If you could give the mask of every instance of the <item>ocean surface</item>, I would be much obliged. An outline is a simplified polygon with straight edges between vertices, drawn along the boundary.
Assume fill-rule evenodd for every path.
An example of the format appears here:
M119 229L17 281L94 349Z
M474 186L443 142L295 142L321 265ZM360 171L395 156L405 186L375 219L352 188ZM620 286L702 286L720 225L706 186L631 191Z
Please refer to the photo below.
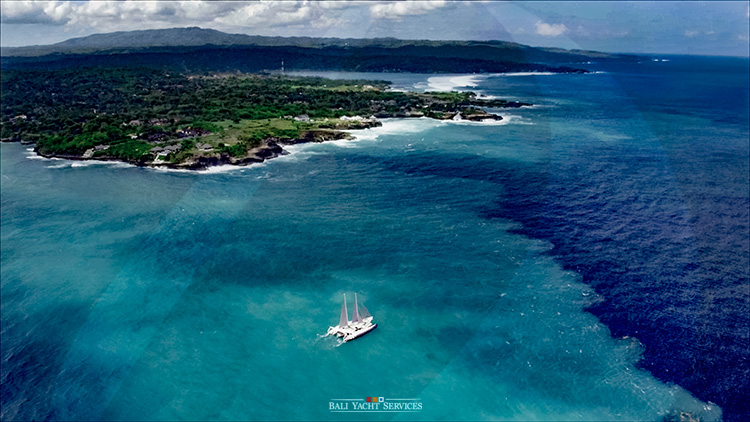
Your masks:
M220 167L201 173L144 169L121 164L39 159L22 144L1 144L1 420L347 420L351 419L534 420L748 420L749 356L750 177L748 59L672 57L668 61L633 63L582 75L502 75L324 74L329 77L389 79L397 90L472 90L482 95L532 102L534 107L497 111L506 118L494 124L422 119L390 119L379 128L356 132L357 140L293 146L290 155L247 168ZM343 293L351 303L355 291L374 316L378 329L347 345L321 335L338 321ZM422 410L414 413L331 413L331 400L373 397L420 399Z

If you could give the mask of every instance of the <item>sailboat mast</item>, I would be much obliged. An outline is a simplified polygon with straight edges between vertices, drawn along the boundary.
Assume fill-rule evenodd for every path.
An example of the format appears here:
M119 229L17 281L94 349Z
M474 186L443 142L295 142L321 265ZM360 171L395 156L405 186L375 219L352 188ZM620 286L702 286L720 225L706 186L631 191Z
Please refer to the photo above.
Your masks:
M348 314L346 302L346 296L344 293L344 298L341 313L339 324L339 327L344 327L348 325Z
M353 310L352 323L360 322L361 320L361 318L358 311L357 296L356 292L355 294L354 308Z

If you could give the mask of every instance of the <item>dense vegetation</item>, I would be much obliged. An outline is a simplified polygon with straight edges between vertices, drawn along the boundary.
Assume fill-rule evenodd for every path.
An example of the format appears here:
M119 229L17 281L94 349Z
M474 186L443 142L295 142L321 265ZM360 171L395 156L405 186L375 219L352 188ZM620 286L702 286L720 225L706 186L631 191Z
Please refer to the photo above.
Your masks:
M74 38L52 45L5 48L3 55L20 56L38 56L52 53L79 54L86 54L98 51L109 51L160 46L164 47L197 46L211 45L216 46L248 46L322 48L332 47L349 48L380 48L395 49L405 47L460 50L459 55L451 53L451 57L477 58L470 49L477 47L495 49L495 57L502 50L506 61L547 62L573 62L595 58L601 60L613 59L622 60L636 60L637 56L589 51L534 47L511 42L499 41L447 41L425 40L403 40L392 38L378 38L370 39L299 37L257 36L225 33L217 30L194 27L182 28L125 31L96 34L78 38Z
M490 106L507 106L505 101L480 102L467 93L444 93L422 94L387 91L387 82L355 80L350 81L266 75L228 74L191 75L146 68L127 68L113 69L81 68L76 69L20 71L8 69L1 74L0 137L5 141L35 142L39 153L46 155L118 158L133 162L154 161L160 153L169 162L181 162L204 150L239 158L268 139L316 138L310 132L361 127L362 122L339 118L343 116L428 116L445 118L445 114L480 103Z
M394 48L368 47L360 48L339 47L309 48L289 46L198 46L194 47L150 47L99 52L88 54L52 54L36 57L3 56L2 69L53 69L91 67L157 67L171 71L212 72L240 71L245 72L256 72L280 69L283 60L286 70L326 70L372 72L459 73L491 73L532 71L565 73L584 72L578 68L540 63L527 60L525 51L499 52L494 48L483 46L460 48L455 46L438 48L409 46Z

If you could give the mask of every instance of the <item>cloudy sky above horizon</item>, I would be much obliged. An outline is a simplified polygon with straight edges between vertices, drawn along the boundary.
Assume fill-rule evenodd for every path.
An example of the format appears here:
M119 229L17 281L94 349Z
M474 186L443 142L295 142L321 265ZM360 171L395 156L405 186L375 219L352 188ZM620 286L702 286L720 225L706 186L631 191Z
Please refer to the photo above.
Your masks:
M193 26L254 35L342 37L355 38L391 37L406 39L503 40L539 46L619 52L748 56L750 7L748 1L714 2L525 2L491 1L487 2L417 1L219 1L192 0L184 1L32 1L4 0L0 6L1 46L15 46L56 43L71 38L104 32Z

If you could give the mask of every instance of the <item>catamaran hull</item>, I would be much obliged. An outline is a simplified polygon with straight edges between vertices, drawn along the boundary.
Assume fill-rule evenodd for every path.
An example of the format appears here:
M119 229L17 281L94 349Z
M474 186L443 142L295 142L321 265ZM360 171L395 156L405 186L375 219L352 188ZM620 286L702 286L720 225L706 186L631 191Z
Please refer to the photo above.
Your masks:
M376 328L378 324L375 324L363 329L355 331L356 332L349 333L345 336L344 337L343 342L347 342L353 340L362 336L370 332Z

